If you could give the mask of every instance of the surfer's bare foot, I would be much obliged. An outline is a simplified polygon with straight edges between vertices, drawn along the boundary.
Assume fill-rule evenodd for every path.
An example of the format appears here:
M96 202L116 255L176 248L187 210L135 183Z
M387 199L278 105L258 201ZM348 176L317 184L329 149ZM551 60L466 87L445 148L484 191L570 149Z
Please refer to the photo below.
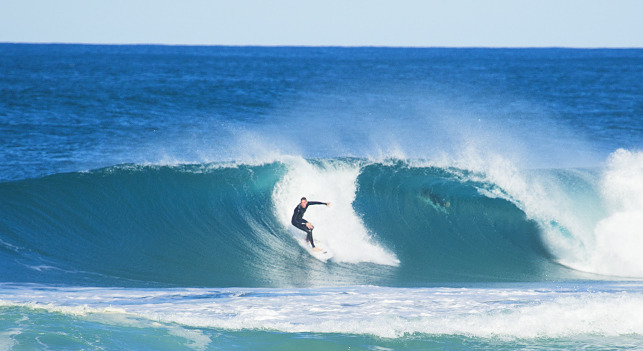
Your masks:
M321 252L322 250L322 249L315 247L312 249L316 252Z

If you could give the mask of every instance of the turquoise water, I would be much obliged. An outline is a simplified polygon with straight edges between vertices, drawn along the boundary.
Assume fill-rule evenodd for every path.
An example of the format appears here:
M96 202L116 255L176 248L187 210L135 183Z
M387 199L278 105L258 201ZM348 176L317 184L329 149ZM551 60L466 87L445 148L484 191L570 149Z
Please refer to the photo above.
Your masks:
M637 349L643 344L641 235L643 206L643 50L299 48L36 45L0 44L0 349L332 349L491 349ZM304 233L290 226L290 217L301 196L333 204L311 207L305 217L315 224L315 241L334 254L330 262L318 261L300 244Z

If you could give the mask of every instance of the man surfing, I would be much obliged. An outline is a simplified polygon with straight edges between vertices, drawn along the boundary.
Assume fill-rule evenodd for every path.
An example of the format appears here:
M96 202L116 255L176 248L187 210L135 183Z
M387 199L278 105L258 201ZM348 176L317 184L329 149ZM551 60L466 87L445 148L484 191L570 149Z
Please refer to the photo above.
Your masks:
M314 201L308 202L306 198L302 197L299 203L295 209L291 221L292 225L303 231L307 232L306 242L310 243L314 251L323 251L320 249L315 247L312 234L312 230L315 229L313 225L303 218L303 216L307 209L309 205L316 205L325 204L326 206L330 206L330 202L322 202Z

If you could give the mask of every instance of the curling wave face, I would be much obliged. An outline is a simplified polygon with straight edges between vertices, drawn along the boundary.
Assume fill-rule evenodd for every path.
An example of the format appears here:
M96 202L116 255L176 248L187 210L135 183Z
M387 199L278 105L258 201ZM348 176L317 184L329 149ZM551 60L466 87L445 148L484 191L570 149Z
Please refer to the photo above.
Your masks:
M400 161L374 162L358 159L328 159L306 160L296 157L285 157L278 161L262 164L200 164L167 166L123 165L86 172L65 173L39 178L1 183L0 268L7 281L121 285L246 286L252 287L368 284L412 286L453 281L534 281L581 276L581 271L619 276L618 266L607 272L593 270L589 258L604 257L590 245L619 214L608 215L609 206L579 200L601 201L600 187L619 165L614 165L604 177L596 170L509 172L504 178L478 169L466 169ZM327 265L312 259L296 242L288 220L300 196L332 202L332 207L308 211L307 218L316 224L315 235L337 254ZM554 199L567 199L558 203L569 207L566 212L549 207ZM579 213L596 215L584 222L574 215L574 202ZM514 185L519 177L531 186L521 187ZM538 194L537 180L541 187L547 196ZM524 194L520 189L537 189Z

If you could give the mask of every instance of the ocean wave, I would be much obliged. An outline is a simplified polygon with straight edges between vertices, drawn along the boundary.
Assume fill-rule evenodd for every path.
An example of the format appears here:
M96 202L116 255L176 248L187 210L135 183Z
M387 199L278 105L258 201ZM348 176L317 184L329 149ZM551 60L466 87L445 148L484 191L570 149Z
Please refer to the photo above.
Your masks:
M248 286L252 287L363 284L409 286L458 281L533 281L586 276L578 271L614 275L630 271L596 271L579 259L594 251L589 238L605 226L606 206L601 200L601 173L595 170L542 170L520 171L510 167L460 167L396 160L377 162L360 159L309 159L282 157L279 161L251 164L226 164L122 165L84 172L63 173L39 178L0 183L0 252L4 281L113 285ZM313 200L332 202L330 207L309 209L305 217L316 225L315 239L336 254L327 264L315 260L297 242L300 232L288 223L301 195Z

